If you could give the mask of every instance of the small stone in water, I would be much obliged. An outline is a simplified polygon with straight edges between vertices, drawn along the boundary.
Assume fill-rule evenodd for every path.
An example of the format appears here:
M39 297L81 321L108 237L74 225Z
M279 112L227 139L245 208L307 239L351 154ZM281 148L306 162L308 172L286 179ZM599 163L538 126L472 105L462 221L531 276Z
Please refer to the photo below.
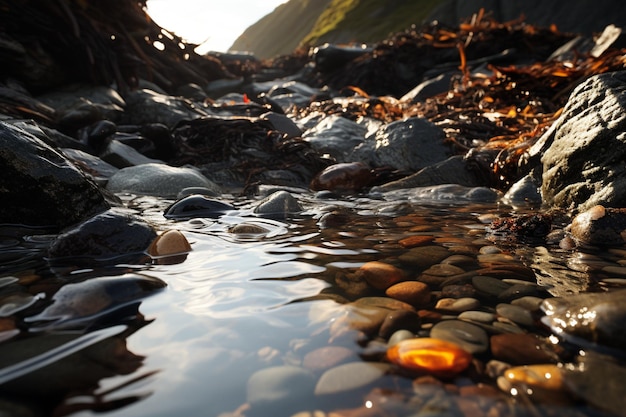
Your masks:
M457 299L451 298L444 298L439 300L436 305L434 309L457 313L472 310L480 307L480 303L477 299L465 297Z
M440 375L452 375L460 373L468 367L472 360L472 355L454 343L432 338L415 338L401 341L388 349L387 356L389 360L403 368L414 371L425 372Z
M436 324L431 330L431 337L448 341L456 344L468 352L473 354L485 352L489 344L489 340L486 332L479 326L458 320L445 320Z
M191 246L183 233L177 230L168 230L155 239L148 249L148 253L153 256L164 256L181 254L191 252Z
M386 295L390 297L407 303L416 306L424 306L430 302L431 294L430 290L426 284L416 281L404 281L393 285L386 289Z
M539 388L549 390L563 390L563 383L561 369L559 366L551 364L537 364L535 365L531 365L515 367L509 369L504 372L504 376L511 384L523 384L531 388Z
M401 239L398 243L405 248L411 248L423 245L431 242L434 240L434 236L421 235L417 235Z
M406 274L400 269L392 265L378 261L371 261L361 266L357 272L368 284L377 289L381 290L385 290L397 283L406 279Z
M315 388L315 395L321 395L336 394L367 386L382 377L390 368L389 364L381 363L357 362L353 362L340 365L325 372L319 379Z

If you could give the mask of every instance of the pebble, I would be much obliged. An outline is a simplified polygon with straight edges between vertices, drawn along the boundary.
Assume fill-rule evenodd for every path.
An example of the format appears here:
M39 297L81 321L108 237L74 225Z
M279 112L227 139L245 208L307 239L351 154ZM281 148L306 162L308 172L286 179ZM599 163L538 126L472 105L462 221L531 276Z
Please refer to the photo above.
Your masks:
M264 235L270 232L270 230L257 224L249 223L244 222L236 225L230 228L229 232L234 234L251 235Z
M518 334L509 334L492 335L490 339L490 345L492 354L494 358L514 365L525 365L543 363L550 363L555 361L556 354L550 349L548 345L533 335L524 333Z
M350 349L340 346L325 346L314 350L306 354L303 359L302 364L303 367L312 371L323 371L336 366L351 359L355 359L355 353Z
M488 276L473 276L472 279L472 284L476 289L480 293L486 296L495 297L497 298L500 294L509 289L510 289L511 285L506 283L499 279Z
M183 233L177 230L168 230L156 238L152 243L148 249L149 254L154 257L159 257L184 254L188 253L192 250L191 246Z
M459 314L458 319L461 320L471 321L488 324L496 320L496 315L492 313L480 311L466 311Z
M564 388L561 367L553 364L538 364L534 365L529 365L510 368L504 372L503 377L513 385L519 384L523 384L531 388L537 388L551 390L563 390Z
M406 279L406 275L404 271L394 266L384 262L376 261L370 261L361 266L357 272L357 276L361 277L372 287L379 290L386 290L393 285Z
M405 248L411 248L428 244L434 240L434 236L422 235L417 235L401 239L398 243Z
M382 363L358 362L353 362L337 366L328 370L322 374L317 383L314 391L316 395L329 395L342 393L367 386L375 382L384 376L391 368L390 364Z
M388 349L387 356L390 361L403 368L414 371L431 373L435 375L444 375L448 376L458 374L467 368L472 360L472 355L463 349L457 344L435 338L414 338L401 341Z
M403 330L398 330L392 334L388 341L388 347L391 347L403 340L410 339L415 337L414 333L408 330L402 329Z
M200 194L186 196L175 202L166 209L164 213L164 217L170 219L212 218L218 218L230 211L236 209L231 205L223 202Z
M418 332L421 327L421 319L415 311L403 310L396 310L388 313L381 325L379 331L379 336L387 340L395 331L405 329L414 332Z
M478 326L473 324L458 320L445 320L438 323L431 329L430 337L440 339L454 343L458 345L463 349L472 354L476 354L486 352L489 346L489 339L485 330Z
M276 191L261 201L254 209L254 213L276 218L283 218L291 214L301 213L304 210L296 198L290 193L286 191Z
M509 304L501 304L496 305L496 310L497 314L510 320L515 323L519 325L530 327L534 324L534 320L530 311L522 307Z
M288 409L290 413L302 410L310 399L315 386L315 377L311 372L302 368L293 366L277 366L262 369L251 375L247 382L246 393L247 402L256 413L277 413L276 415L284 414Z
M519 306L524 308L532 312L537 312L540 310L543 299L539 297L531 296L523 296L525 297L518 298L510 302L512 305Z
M431 297L431 292L427 284L417 281L404 281L393 285L387 288L385 292L387 296L415 306L424 306L430 303Z
M450 256L450 252L446 248L439 246L432 245L428 246L422 246L413 248L400 255L398 259L402 262L422 270L426 269L433 265L438 263Z
M469 297L456 299L452 298L445 298L438 300L438 301L434 309L450 312L458 313L466 311L475 309L480 307L480 301L474 298L470 298Z

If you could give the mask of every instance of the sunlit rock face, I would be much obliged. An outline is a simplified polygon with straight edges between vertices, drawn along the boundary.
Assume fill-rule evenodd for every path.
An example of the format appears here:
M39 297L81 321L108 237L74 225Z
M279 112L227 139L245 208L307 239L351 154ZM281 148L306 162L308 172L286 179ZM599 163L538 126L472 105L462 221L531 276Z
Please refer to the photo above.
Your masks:
M626 205L626 185L623 162L626 156L626 111L626 71L592 76L573 91L560 117L546 134L539 140L548 146L542 158L543 170L542 194L545 202L558 207L585 210L599 204L607 206L618 207Z

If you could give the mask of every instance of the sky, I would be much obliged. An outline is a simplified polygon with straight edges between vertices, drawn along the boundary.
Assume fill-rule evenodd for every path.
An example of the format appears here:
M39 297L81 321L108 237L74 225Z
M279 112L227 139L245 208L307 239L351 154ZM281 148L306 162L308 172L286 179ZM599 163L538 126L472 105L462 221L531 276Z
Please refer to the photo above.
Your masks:
M195 51L200 54L210 51L226 52L239 35L248 27L272 11L279 5L288 0L147 0L148 14L158 25L176 34L191 43L201 44Z

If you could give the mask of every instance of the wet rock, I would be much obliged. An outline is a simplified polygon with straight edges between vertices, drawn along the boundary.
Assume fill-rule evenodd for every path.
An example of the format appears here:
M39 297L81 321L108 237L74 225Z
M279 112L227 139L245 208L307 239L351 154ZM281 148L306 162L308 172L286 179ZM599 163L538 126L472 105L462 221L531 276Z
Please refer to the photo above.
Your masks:
M576 242L593 245L623 245L626 241L626 209L606 208L601 205L596 205L581 213L573 218L570 231Z
M288 216L302 212L303 208L295 197L290 193L286 191L277 191L260 202L254 209L254 213L275 218L284 218Z
M532 389L541 389L555 391L562 391L566 388L563 384L562 371L562 367L551 364L539 364L535 365L529 365L518 367L512 367L504 372L504 376L508 382L514 385L523 385Z
M140 258L152 242L157 236L153 228L136 216L110 210L94 217L63 233L55 239L48 250L48 254L52 262L61 262L63 257L72 262L80 262L80 261L116 259L122 257L128 257L132 259Z
M184 234L177 230L168 230L156 238L151 244L147 250L148 254L155 258L159 264L172 264L179 263L185 260L192 248Z
M141 275L127 274L122 276L112 277L94 278L78 283L67 284L61 287L52 297L52 304L39 314L27 318L26 321L38 326L51 326L60 327L62 323L66 326L75 326L89 324L103 314L122 308L131 303L141 299L166 286L165 282L157 278Z
M124 168L120 170L111 177L107 185L108 190L115 193L131 193L143 195L152 195L167 198L175 198L182 189L189 187L203 187L218 192L219 187L209 180L196 170L191 168L177 167L168 166L163 164L155 164L153 163Z
M291 366L277 366L263 369L252 374L247 383L246 394L247 402L257 415L277 415L293 413L308 408L307 405L311 398L315 387L316 380L312 373L302 368Z
M326 43L315 48L313 52L313 56L316 68L319 72L331 72L340 68L349 62L363 55L371 50L371 48L356 46L343 46Z
M235 209L234 207L229 204L202 195L192 194L177 201L167 208L164 213L164 217L171 219L185 219L202 217L209 218L218 218L226 213Z
M440 162L424 167L417 172L406 177L395 181L390 182L372 189L373 192L384 192L399 189L422 187L426 187L434 185L451 184L457 184L464 187L480 187L485 185L485 180L477 173L471 170L465 160L462 156L452 156Z
M394 284L386 289L386 295L390 297L418 307L422 307L428 305L430 302L431 296L431 292L428 286L424 283L416 281L405 281Z
M486 352L489 347L489 340L486 332L482 328L470 323L458 320L445 320L436 324L431 330L430 337L443 340L457 344L463 349L472 354L474 354Z
M399 260L414 267L424 270L431 266L440 262L447 258L451 253L445 248L440 246L430 245L429 246L415 247L404 253L398 257Z
M435 306L435 309L447 312L460 313L478 308L480 307L480 303L477 299L468 297L464 297L459 299L449 298L445 298L438 300Z
M516 324L528 327L534 325L534 320L532 315L530 311L522 307L509 304L500 303L496 307L496 311L498 315L505 318L510 320Z
M328 190L337 192L342 191L353 192L358 191L371 184L374 178L370 168L364 164L357 161L352 163L343 163L331 165L323 170L311 181L310 188L315 191Z
M491 336L490 341L491 351L494 358L514 365L521 365L551 363L555 362L556 356L553 351L547 344L532 334L500 334Z
M368 129L364 126L348 119L337 115L331 115L323 118L316 126L307 130L302 137L311 144L311 147L321 154L327 154L340 163L349 162L349 156L355 148L363 142Z
M455 184L442 184L432 186L393 190L384 193L384 197L389 200L406 200L416 203L425 203L430 202L434 203L457 204L465 204L468 202L481 203L492 203L497 201L499 197L498 192L486 187L467 187ZM373 187L371 192L374 192L379 188Z
M80 167L82 171L93 178L99 184L105 185L109 178L116 173L120 169L89 153L77 149L65 148L62 151L64 155L72 161L74 165Z
M406 279L406 275L404 271L390 264L378 261L370 261L361 266L357 272L357 276L364 280L375 289L385 290L397 283Z
M547 203L558 207L585 210L599 204L616 207L626 206L626 186L623 161L626 157L626 114L623 110L626 106L626 72L622 71L592 76L576 88L572 93L560 117L535 146L546 149L541 160L543 164L543 173L542 194Z
M444 144L445 134L441 129L424 119L418 118L409 118L409 119L392 122L381 127L374 135L366 137L365 141L354 150L350 157L353 160L360 161L375 167L390 167L402 171L415 172L425 167L447 159L449 150Z
M106 144L104 149L99 154L100 158L110 164L118 168L124 168L138 165L151 164L163 164L163 161L153 159L146 156L134 148L117 140L109 140Z
M434 338L414 338L401 341L388 349L387 354L387 358L393 363L406 370L445 376L450 376L458 374L467 368L472 360L472 355L462 348L461 346L451 342Z
M504 292L510 289L511 285L499 279L487 276L474 276L472 279L472 284L476 289L478 293L484 296L497 298Z
M60 228L69 226L98 213L107 210L110 206L96 184L91 181L64 156L37 138L21 129L0 121L0 165L3 175L2 187L0 187L0 199L4 202L0 206L0 223L21 224L37 226L54 226Z
M434 240L434 236L416 235L417 236L412 236L399 240L398 242L402 247L407 248L411 248L428 244Z
M383 339L387 339L398 330L408 330L417 333L421 328L421 320L416 312L408 310L397 310L388 313L381 325L379 330L379 334Z
M532 175L526 175L521 179L514 183L505 194L502 199L503 202L514 207L537 207L541 205L543 200L540 191L541 184L536 182Z
M458 320L464 320L481 323L487 324L491 323L496 319L496 315L492 313L480 311L465 311L458 315Z
M578 366L563 368L563 376L564 382L568 389L579 397L587 401L602 410L605 410L619 416L626 416L626 396L624 395L623 382L626 377L626 367L619 363L603 356L588 353L584 356L578 357Z
M623 330L623 325L626 320L626 290L619 290L609 293L587 293L547 299L542 302L542 309L546 314L543 320L557 334L576 343L590 343L615 349L623 350L626 345L626 334Z
M315 395L329 395L345 393L345 392L365 387L375 382L384 376L391 368L390 364L381 363L359 362L350 362L327 370L319 379L315 387Z
M124 115L124 122L131 125L141 125L153 123L161 123L173 129L180 122L184 120L192 120L209 114L191 105L191 103L181 98L168 96L146 89L131 91L125 97L127 106Z
M269 121L275 130L285 133L288 138L298 137L302 137L302 132L298 126L289 118L283 114L272 112L268 112L261 115L260 119Z

